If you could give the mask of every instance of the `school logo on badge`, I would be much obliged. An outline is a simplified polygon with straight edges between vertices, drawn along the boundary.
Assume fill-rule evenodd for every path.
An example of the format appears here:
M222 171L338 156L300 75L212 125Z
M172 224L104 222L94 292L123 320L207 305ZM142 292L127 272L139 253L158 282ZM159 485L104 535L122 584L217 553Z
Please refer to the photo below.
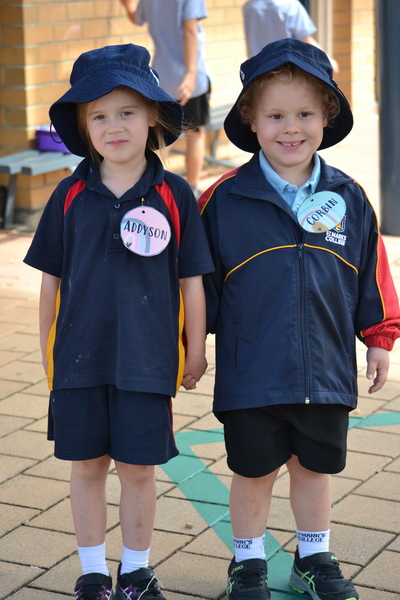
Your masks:
M340 223L338 223L333 230L339 233L343 233L345 231L346 217L347 216L344 216Z
M346 214L339 223L332 229L326 232L325 241L343 246L347 245L346 244L347 236L342 234L345 230L346 226Z

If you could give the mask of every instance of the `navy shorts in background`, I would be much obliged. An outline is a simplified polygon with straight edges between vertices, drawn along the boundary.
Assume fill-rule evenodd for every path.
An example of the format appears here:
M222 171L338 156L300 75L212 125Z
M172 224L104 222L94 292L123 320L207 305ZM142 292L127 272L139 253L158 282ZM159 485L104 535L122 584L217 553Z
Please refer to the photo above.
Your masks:
M224 432L228 466L234 472L244 477L256 478L264 476L283 466L293 455L297 456L301 465L308 470L319 473L331 474L338 473L344 469L346 459L349 416L349 406L334 404L287 404L219 412L215 415L224 425Z
M183 114L184 112L183 123L184 129L186 129L198 131L200 126L204 126L208 124L209 120L209 108L210 90L204 94L190 99L188 101L183 107Z
M51 391L50 397L48 433L48 439L55 441L55 456L60 459L69 460L88 460L107 455L117 461L137 465L154 465L163 464L179 454L175 444L172 426L172 402L169 396L157 394L119 390L113 384L93 387Z

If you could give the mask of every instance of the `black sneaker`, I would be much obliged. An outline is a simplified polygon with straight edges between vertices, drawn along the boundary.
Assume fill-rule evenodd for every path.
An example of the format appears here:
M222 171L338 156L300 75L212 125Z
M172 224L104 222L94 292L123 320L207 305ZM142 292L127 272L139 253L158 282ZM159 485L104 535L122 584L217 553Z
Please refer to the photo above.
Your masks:
M78 578L75 587L75 600L110 600L112 595L112 581L111 577L100 573L89 573Z
M345 579L340 569L338 560L335 555L329 552L325 552L317 553L300 560L297 548L290 578L290 584L293 589L301 593L307 592L311 596L313 600L359 600L359 596L351 582Z
M271 595L268 589L267 568L267 564L265 560L261 559L250 559L237 563L233 558L228 570L227 595L227 600L270 600Z
M162 595L159 584L153 571L148 568L141 568L126 574L120 575L120 570L121 566L119 566L117 583L115 592L113 596L113 600L137 600L141 599L146 600L166 600L164 596Z

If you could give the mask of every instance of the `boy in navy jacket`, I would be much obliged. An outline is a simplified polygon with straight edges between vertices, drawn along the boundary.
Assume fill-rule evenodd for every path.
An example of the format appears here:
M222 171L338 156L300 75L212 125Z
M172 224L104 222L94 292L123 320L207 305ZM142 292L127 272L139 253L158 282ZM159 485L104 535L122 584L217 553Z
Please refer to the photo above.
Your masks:
M359 596L352 584L343 577L336 557L329 550L331 495L331 476L345 467L348 414L357 404L356 336L367 344L367 376L371 381L370 394L382 388L386 380L389 364L388 352L400 334L399 306L374 212L361 187L344 173L326 164L316 151L339 143L350 131L354 120L347 100L332 79L332 68L324 51L293 38L275 41L240 66L243 89L225 121L226 136L241 149L255 154L248 163L219 179L199 200L216 270L205 277L208 331L216 334L216 373L214 411L224 426L228 463L233 473L230 504L235 554L228 571L228 600L264 600L269 598L263 535L267 524L273 486L280 468L286 464L290 477L290 498L297 529L297 548L290 580L293 589L310 594L313 600L357 600Z

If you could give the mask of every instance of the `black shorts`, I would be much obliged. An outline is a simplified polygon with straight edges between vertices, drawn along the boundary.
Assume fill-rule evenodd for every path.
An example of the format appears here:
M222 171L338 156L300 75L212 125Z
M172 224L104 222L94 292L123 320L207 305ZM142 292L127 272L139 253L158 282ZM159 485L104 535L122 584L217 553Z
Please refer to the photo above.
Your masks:
M297 456L301 465L307 469L319 473L334 474L343 470L345 466L349 417L350 408L344 405L298 404L294 405L279 405L257 408L219 412L216 417L224 424L225 443L227 451L227 461L230 469L241 476L254 478L264 476L274 471L286 463L293 455Z
M198 131L200 127L208 124L209 120L209 109L210 89L207 93L190 99L183 107L183 111L184 115L183 120L183 127L186 129Z
M88 460L107 455L117 461L135 465L154 465L163 464L179 453L176 447L172 429L172 403L170 397L165 395L118 390L114 385L103 385L94 387L51 391L50 397L48 429L48 439L55 441L55 457L66 460Z

